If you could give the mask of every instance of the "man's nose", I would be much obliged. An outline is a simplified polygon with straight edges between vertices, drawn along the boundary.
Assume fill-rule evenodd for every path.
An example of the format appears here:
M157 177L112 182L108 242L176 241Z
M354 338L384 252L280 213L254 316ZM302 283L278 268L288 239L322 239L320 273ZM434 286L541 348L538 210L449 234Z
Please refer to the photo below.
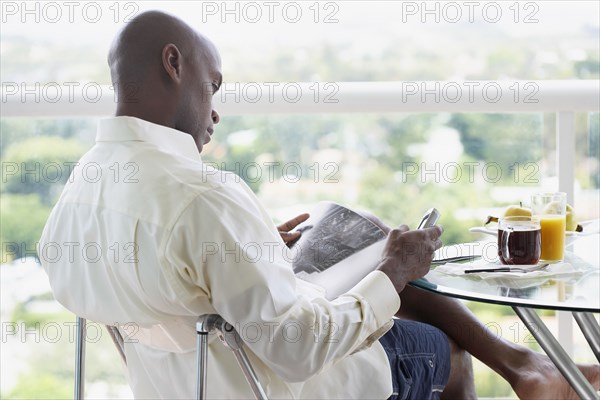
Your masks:
M211 114L211 118L214 124L218 124L220 120L220 116L218 112L217 111L213 109Z

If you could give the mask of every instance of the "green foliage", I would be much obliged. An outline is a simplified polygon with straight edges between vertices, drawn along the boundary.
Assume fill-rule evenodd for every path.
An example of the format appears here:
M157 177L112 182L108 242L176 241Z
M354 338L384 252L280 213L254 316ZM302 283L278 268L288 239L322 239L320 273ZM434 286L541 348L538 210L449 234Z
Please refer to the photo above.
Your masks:
M0 197L0 240L3 244L0 250L1 263L3 263L26 256L35 254L36 245L41 235L46 220L50 213L51 209L48 205L42 203L37 194L2 194Z
M52 313L46 312L33 312L29 310L31 304L42 301L55 301L51 291L43 295L33 296L26 301L17 304L13 310L11 318L11 322L18 323L23 323L28 328L36 328L38 329L48 323L57 323L59 324L73 319L73 315L69 312L61 311Z
M55 302L49 292L37 296L33 296L24 302L17 304L13 317L20 334L27 328L27 334L19 337L11 336L7 337L6 345L11 346L11 340L17 340L18 344L27 346L29 371L19 377L15 386L7 393L2 392L2 398L13 399L53 399L72 398L75 354L75 316L68 312L61 312L45 315L29 310L34 302L48 302L50 307ZM107 397L117 396L120 389L126 385L124 368L117 351L104 326L88 321L86 351L86 384L89 389L98 381L109 385Z
M520 167L534 163L539 163L542 156L542 142L543 138L542 121L538 115L532 114L453 114L448 125L458 130L466 155L475 160L483 160L488 163L497 163L503 173L501 181L511 183L523 183L513 181L515 174L508 172L513 170L515 166ZM539 181L539 174L536 179Z
M485 320L493 320L493 318L504 317L514 317L515 313L511 308L507 306L485 303L480 302L464 301L465 305L475 314L479 316L480 319ZM545 317L552 317L556 315L556 312L552 310L537 310L538 315ZM488 316L491 318L484 318L484 316Z
M71 41L55 40L53 32L56 26L46 32L45 37L40 36L33 38L28 35L3 35L2 39L3 51L3 60L2 65L3 81L10 82L39 82L43 85L48 82L85 82L96 82L100 85L110 85L110 75L106 67L106 49L104 45L89 45L89 39L94 41L98 35L97 24L70 24L73 36L88 37L85 43L76 44ZM79 87L75 86L80 90L83 83Z
M400 171L405 163L418 161L416 157L410 154L407 150L411 144L427 142L428 132L436 125L438 120L435 115L429 114L410 114L397 117L391 117L379 118L377 122L378 126L385 132L385 142L386 152L380 157L378 157L378 161Z
M600 188L600 113L589 113L589 118L588 149L588 156L591 162L596 165L595 171L592 171L591 176L589 176L590 186L594 188Z
M36 193L43 203L47 205L53 204L55 195L67 181L76 161L80 158L84 151L81 142L75 139L66 139L55 136L38 136L14 143L5 150L3 168L5 172L10 167L10 173L3 173L3 184L2 193L29 194Z
M461 219L457 218L457 210L465 208L474 208L489 205L491 201L487 192L480 190L474 185L464 185L427 183L419 186L408 184L405 177L381 165L376 165L365 174L359 198L360 203L391 225L405 223L413 229L423 214L428 208L435 207L442 213L440 224L444 226L443 242L447 245L468 242L474 239L467 229L481 223L473 218Z
M257 193L262 183L277 180L287 173L296 175L300 177L315 176L315 162L311 157L312 153L324 147L339 148L343 146L343 138L340 138L341 122L339 118L328 116L287 116L283 117L259 117L233 118L231 122L217 127L218 138L214 147L203 153L203 161L215 163L219 168L236 173Z
M527 44L521 43L516 43L513 41L508 44L501 44L490 49L486 59L486 70L488 76L501 76L520 77L527 76L535 56L533 49L528 48Z
M61 399L71 399L73 395L73 389L71 389L73 384L72 379L65 377L60 378L46 373L39 373L39 371L31 371L24 375L20 376L16 384L7 396L3 397L7 399L50 399L54 400Z
M600 74L600 60L597 56L594 58L592 58L575 62L574 68L576 72L576 74L584 79L592 79L597 78Z
M497 374L482 363L478 359L474 359L474 378L476 390L478 397L491 398L505 398L516 399L518 398L506 380L499 379Z
M2 118L0 121L0 154L5 158L5 152L10 145L17 142L21 142L27 139L43 136L55 136L74 139L85 147L92 146L96 131L96 120L91 118L75 119L45 119L23 118Z

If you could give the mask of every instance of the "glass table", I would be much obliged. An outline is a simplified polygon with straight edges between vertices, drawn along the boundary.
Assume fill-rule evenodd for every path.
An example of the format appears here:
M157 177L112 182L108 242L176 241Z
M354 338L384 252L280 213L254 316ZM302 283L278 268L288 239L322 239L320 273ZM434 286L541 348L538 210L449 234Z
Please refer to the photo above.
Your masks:
M590 399L598 398L596 392L583 376L562 347L536 313L535 309L563 310L572 313L598 361L600 362L600 327L592 313L600 313L600 234L579 237L568 245L565 255L565 262L569 263L579 271L575 274L559 276L517 279L500 277L488 279L470 275L449 275L435 270L435 265L425 277L412 282L412 286L446 296L474 301L505 305L510 306L524 323L540 345L581 398ZM494 242L477 242L468 247L464 245L457 251L471 255L483 256L482 263L494 261L490 258L497 247Z

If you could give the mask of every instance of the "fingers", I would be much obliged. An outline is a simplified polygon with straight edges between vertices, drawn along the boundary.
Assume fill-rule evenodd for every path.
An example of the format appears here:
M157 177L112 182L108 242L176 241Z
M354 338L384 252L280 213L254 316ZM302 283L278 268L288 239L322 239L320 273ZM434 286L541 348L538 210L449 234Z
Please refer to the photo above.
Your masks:
M411 229L405 224L401 224L403 225L399 225L398 228L393 229L389 232L395 232L396 234L400 234L408 232Z
M309 218L309 214L308 213L304 213L300 215L286 222L285 222L277 227L278 231L283 232L288 232L293 229L301 223L305 221Z
M422 254L430 256L437 250L443 246L443 242L440 238L443 232L443 228L438 225L429 228L416 230L410 230L408 226L403 224L397 228L392 230L389 235L389 240L396 241L403 237L402 243L406 246L406 243L415 243L421 250Z
M438 225L431 227L423 230L426 236L426 243L429 243L431 247L428 249L427 253L433 254L437 250L443 246L443 242L440 238L443 232L443 228Z
M290 243L296 240L301 236L301 232L288 232L290 231L309 218L309 213L304 213L278 226L277 229L282 239L286 244L290 245Z
M435 225L435 226L423 229L415 230L411 232L420 232L425 235L425 239L433 240L434 241L438 239L443 233L443 227L440 225ZM391 230L396 234L400 234L405 233L410 231L409 227L405 224L401 224L398 228Z
M396 242L398 239L406 233L409 232L409 227L406 225L402 224L397 228L391 229L388 233L388 241Z
M297 239L301 236L301 232L281 232L280 230L279 234L280 233L282 240L286 243L293 241Z
M406 232L410 230L410 229L406 224L402 224L397 228L402 232Z
M411 230L405 225L401 225L390 231L379 268L382 272L386 273L399 292L404 288L407 282L425 276L429 271L436 250L443 246L440 237L443 231L442 226L436 226L425 229Z
M424 229L420 230L423 231L426 235L428 239L433 240L437 240L443 233L443 227L440 225L436 225L429 228Z
M440 249L441 248L443 244L441 240L439 239L436 240L431 242L429 242L429 245L424 253L433 257L436 250Z

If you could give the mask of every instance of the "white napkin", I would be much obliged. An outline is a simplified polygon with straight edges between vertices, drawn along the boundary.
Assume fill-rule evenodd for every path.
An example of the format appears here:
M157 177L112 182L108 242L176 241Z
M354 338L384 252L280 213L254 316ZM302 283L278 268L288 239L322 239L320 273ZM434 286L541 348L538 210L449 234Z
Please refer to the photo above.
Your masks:
M474 269L495 269L505 267L529 269L537 267L530 265L504 265L496 263L489 263L473 262L471 263L448 263L438 266L434 271L450 275L458 276L477 277L481 279L491 279L505 277L509 277L512 279L522 279L543 278L568 275L578 275L583 273L582 269L574 267L572 264L563 262L550 265L543 269L531 272L486 272L465 274L465 270Z

